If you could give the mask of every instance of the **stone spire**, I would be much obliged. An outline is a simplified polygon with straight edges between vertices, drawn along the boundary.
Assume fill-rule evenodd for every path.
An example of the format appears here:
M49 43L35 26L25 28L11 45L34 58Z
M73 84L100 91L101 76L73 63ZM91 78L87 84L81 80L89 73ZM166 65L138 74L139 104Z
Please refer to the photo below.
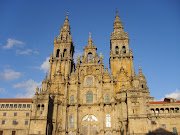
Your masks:
M142 74L142 70L140 66L140 63L139 65L139 74Z
M141 78L145 79L145 77L143 73L142 74L142 70L139 63L139 75L137 75Z
M118 13L118 11L116 11L115 21L114 24L114 29L113 27L114 32L123 32L123 28L124 30L122 22L120 20Z
M70 32L70 26L68 22L69 21L68 16L68 10L67 12L64 24L63 25L61 28L60 33L63 32Z
M89 40L87 41L88 45L87 46L88 48L92 48L93 46L93 41L91 37L91 33L89 33Z
M69 22L68 15L68 10L66 16L64 23L61 28L60 33L60 34L57 39L55 36L54 43L54 44L58 42L63 42L63 43L67 42L65 43L70 42L72 42L72 38L70 30L70 26L68 22Z
M47 73L46 72L46 76L45 79L41 82L43 83L47 83L48 79L47 77Z
M124 31L123 25L121 21L120 20L118 13L118 11L116 11L116 12L115 20L113 25L114 27L113 28L114 32L113 30L111 37L110 35L111 40L128 39L129 41L129 37L127 33L125 32Z

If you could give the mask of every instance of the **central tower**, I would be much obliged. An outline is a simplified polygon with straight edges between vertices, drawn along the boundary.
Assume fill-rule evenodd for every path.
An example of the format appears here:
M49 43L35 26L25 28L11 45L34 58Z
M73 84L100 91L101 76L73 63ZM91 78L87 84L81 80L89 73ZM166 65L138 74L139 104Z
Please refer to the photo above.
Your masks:
M116 10L116 13L113 31L110 37L110 62L111 76L117 79L117 87L115 88L115 92L117 92L121 90L119 89L126 88L130 88L130 85L129 80L132 75L133 69L133 57L132 52L129 48L129 37L127 33L125 32L124 31L123 25L119 18L118 12Z

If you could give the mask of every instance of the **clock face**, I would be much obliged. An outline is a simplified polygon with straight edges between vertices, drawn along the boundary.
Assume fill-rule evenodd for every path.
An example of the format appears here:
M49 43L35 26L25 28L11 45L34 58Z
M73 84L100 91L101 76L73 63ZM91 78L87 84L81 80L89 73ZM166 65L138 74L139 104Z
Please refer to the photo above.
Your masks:
M93 86L93 78L91 77L87 77L86 82L87 86Z

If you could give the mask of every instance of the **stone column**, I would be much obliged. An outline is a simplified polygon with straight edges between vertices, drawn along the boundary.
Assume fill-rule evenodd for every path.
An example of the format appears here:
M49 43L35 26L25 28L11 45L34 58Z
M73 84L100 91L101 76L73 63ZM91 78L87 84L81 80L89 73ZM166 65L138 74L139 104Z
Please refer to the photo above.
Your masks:
M73 135L78 135L78 104L76 104L74 108L75 109L74 120L74 131Z
M104 104L102 102L100 105L100 110L101 116L99 120L100 126L100 135L104 135Z

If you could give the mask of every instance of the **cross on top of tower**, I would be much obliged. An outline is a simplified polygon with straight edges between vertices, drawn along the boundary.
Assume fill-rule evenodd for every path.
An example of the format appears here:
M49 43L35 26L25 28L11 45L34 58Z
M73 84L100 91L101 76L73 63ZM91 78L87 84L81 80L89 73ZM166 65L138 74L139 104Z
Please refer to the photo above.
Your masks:
M68 20L68 17L69 11L67 10L66 17Z

